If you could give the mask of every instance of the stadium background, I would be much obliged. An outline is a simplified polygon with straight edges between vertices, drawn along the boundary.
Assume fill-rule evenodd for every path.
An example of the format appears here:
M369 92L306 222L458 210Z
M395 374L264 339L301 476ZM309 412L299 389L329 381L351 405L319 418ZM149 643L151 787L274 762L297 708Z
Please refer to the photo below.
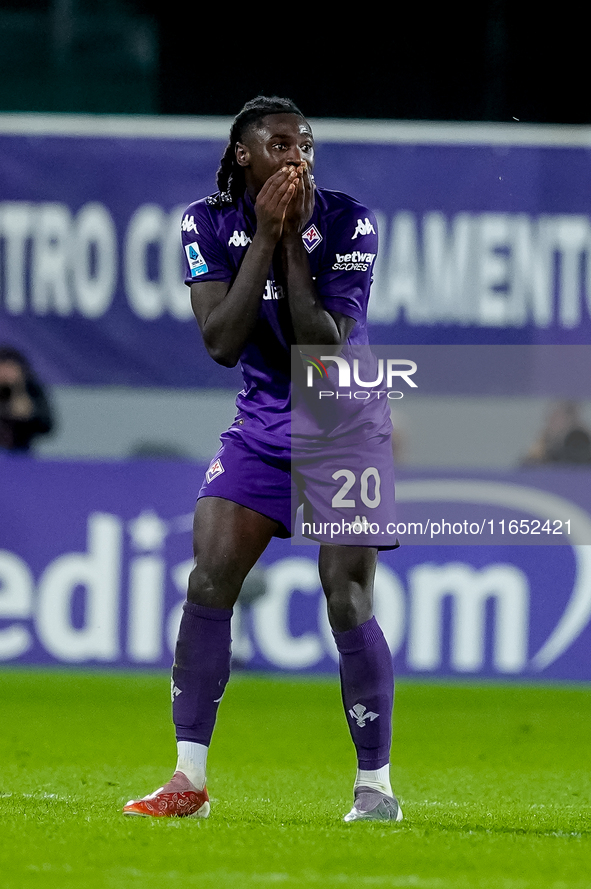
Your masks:
M248 38L201 9L185 43L179 41L179 15L165 14L158 5L109 2L99 6L57 0L53 3L3 3L0 9L0 160L2 243L1 338L24 348L52 393L58 422L57 434L38 444L33 462L2 457L0 657L7 663L165 667L169 662L189 553L188 518L200 475L232 413L236 375L218 372L204 357L181 297L162 271L180 207L210 190L230 118L244 101L260 91L291 95L316 125L323 181L367 199L384 218L384 248L372 324L379 343L588 344L590 331L588 178L589 104L581 101L582 64L573 29L558 21L536 22L520 5L493 1L473 9L430 11L427 23L409 10L397 11L391 29L366 20L367 40L350 49L360 16L331 16L312 39L289 38L277 63L276 33L260 37L255 54ZM377 597L400 674L589 680L591 592L584 535L573 546L409 547L383 559ZM509 486L546 491L546 515L566 501L588 512L586 469L523 471L519 464L545 423L552 397L574 393L518 390L509 394L422 394L394 410L400 443L401 485L430 480L474 481ZM277 542L264 557L236 619L236 657L242 666L297 672L334 672L335 664L310 551ZM480 314L438 292L423 306L419 280L425 273L425 244L438 245L442 229L458 248L464 236L478 257ZM120 273L102 312L99 268L89 257L83 280L64 293L60 246L87 231L90 252L112 228ZM22 245L21 290L11 290L9 243ZM503 501L495 518L539 514ZM591 425L589 393L577 392L584 420ZM450 292L460 292L461 270L451 268ZM547 271L540 285L534 255Z
M4 889L153 889L171 886L336 889L345 885L447 889L589 889L589 657L588 470L520 469L523 454L539 434L566 370L589 425L588 373L585 366L589 337L588 38L579 3L543 8L519 0L350 7L181 6L138 0L0 0L0 337L25 345L54 399L59 428L27 459L0 456L0 816L0 882ZM167 677L187 568L193 493L232 408L233 394L199 345L183 288L161 287L162 246L177 240L176 208L210 189L229 120L245 100L260 92L291 95L323 132L319 165L324 181L368 196L382 215L382 271L377 281L373 333L382 343L427 344L428 356L468 341L510 346L522 371L532 353L553 359L506 392L515 375L488 374L501 391L426 392L406 401L395 417L403 432L398 491L402 509L489 510L496 520L547 513L578 520L575 546L405 546L380 564L377 607L394 653L397 680L392 781L405 813L402 824L345 825L355 760L339 704L337 667L323 620L312 548L273 546L251 579L234 628L236 673L227 691L208 762L210 819L124 819L121 805L161 783L175 760ZM542 344L562 343L563 370ZM444 268L442 287L433 289L433 272ZM204 141L212 117L218 134ZM108 337L120 328L120 348Z

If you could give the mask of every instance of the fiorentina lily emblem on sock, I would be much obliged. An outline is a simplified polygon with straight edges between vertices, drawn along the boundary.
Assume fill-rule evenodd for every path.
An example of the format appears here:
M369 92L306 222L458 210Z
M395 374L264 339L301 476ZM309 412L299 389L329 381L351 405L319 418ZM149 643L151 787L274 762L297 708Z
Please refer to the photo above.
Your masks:
M368 710L364 705L358 703L351 709L349 711L350 716L355 719L359 727L365 727L366 720L373 721L378 718L379 714Z

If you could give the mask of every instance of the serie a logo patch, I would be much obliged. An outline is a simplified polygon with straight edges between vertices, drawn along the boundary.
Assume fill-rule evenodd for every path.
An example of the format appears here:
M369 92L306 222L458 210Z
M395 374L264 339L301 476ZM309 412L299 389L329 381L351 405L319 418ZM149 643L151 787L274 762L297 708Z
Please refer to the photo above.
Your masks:
M208 271L208 267L197 242L194 242L185 246L185 250L192 278L200 275L204 274Z

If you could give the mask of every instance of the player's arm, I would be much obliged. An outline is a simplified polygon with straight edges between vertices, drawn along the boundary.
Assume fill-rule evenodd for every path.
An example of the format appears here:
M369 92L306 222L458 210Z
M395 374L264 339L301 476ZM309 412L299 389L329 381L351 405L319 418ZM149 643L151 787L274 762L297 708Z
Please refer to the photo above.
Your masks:
M256 323L274 248L268 248L255 234L236 277L232 283L217 281L194 282L191 286L191 305L208 352L215 361L223 366L232 367L236 365Z
M311 274L307 255L300 235L297 239L284 238L283 242L282 261L296 345L341 345L346 341L355 324L355 320L343 314L326 310L318 294Z
M340 313L326 310L318 294L311 273L308 258L301 236L312 214L314 205L314 186L308 167L301 167L297 190L287 210L282 241L282 263L296 344L301 345L341 345L346 341L355 324L355 320Z
M237 275L231 285L225 282L217 281L194 282L191 286L191 303L208 352L216 362L229 367L236 365L255 326L275 248L281 236L285 211L295 190L295 172L284 169L273 175L264 185L256 200L257 229L245 255Z

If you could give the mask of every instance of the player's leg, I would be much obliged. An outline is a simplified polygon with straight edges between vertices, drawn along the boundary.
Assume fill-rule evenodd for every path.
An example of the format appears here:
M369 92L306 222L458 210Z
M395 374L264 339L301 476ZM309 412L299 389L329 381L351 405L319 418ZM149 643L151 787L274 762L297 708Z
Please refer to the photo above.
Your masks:
M209 804L205 787L207 754L220 702L230 675L232 609L245 577L263 552L277 528L277 521L236 503L216 497L204 497L198 501L195 513L194 530L195 567L191 573L176 646L172 678L173 719L175 726L178 754L177 764L172 780L150 796L127 804L123 813L133 815L194 815L206 818L209 813Z
M327 604L329 622L335 634L351 630L370 620L373 614L373 588L377 559L377 551L374 547L321 545L319 553L319 573Z
M351 735L356 751L358 768L354 786L355 804L344 820L401 820L402 814L391 787L389 773L394 685L392 657L383 633L373 614L373 586L378 551L372 547L323 545L320 549L319 562L320 577L327 601L328 615L339 654L342 699Z
M203 497L197 503L194 525L194 545L195 565L189 578L187 601L184 606L176 647L172 678L173 718L179 750L177 769L185 773L196 787L205 782L205 759L215 723L218 708L230 675L232 610L246 576L264 551L277 528L277 523L268 517L231 501L215 497Z

